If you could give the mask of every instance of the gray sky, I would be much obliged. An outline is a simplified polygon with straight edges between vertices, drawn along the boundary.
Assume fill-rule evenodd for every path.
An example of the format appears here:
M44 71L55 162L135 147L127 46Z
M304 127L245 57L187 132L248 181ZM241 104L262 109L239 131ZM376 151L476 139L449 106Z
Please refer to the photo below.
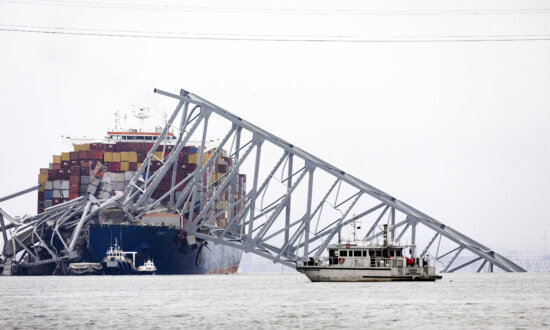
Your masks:
M69 149L60 142L62 133L102 137L114 121L114 112L135 104L171 112L175 103L153 93L153 87L175 92L181 87L198 94L398 198L500 252L518 250L528 253L542 253L544 231L550 239L550 224L546 210L550 200L550 63L550 41L490 41L464 42L457 39L523 38L527 35L550 35L550 13L547 1L448 1L382 2L344 1L336 3L326 1L284 2L232 1L231 5L222 1L142 2L105 2L103 8L73 1L0 1L0 28L41 30L101 34L243 38L332 39L342 36L364 42L304 42L204 40L114 37L13 32L0 31L0 143L2 151L0 197L35 184L39 167L47 167L52 155ZM19 215L36 211L36 193L1 205L8 213ZM435 36L455 40L451 42L365 42L374 40L432 40Z

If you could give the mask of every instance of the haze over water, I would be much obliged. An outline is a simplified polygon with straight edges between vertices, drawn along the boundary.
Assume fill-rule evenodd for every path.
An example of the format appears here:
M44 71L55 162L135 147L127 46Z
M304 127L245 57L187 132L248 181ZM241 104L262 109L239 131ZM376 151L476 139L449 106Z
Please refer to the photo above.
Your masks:
M200 328L256 329L261 328L357 328L362 327L385 328L541 328L550 326L550 273L528 273L518 274L495 273L491 274L445 274L443 280L432 283L312 283L302 274L261 275L152 276L40 277L5 277L0 279L0 286L4 301L0 305L0 328Z

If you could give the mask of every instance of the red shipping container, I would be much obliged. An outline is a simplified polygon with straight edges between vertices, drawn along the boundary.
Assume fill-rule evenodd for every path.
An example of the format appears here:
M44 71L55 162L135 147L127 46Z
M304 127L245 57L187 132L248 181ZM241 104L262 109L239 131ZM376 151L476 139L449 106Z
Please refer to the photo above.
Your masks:
M88 160L92 159L91 155L91 151L89 150L82 150L80 151L79 152L79 159L84 160Z
M217 172L222 173L227 173L227 165L223 164L218 164L217 167Z
M79 192L73 193L74 192L69 192L69 200L71 200L75 199L79 197Z
M135 163L131 162L130 164L129 162L129 171L137 171L138 167L137 168L137 163Z
M83 176L89 176L90 174L90 169L87 165L86 167L81 167L80 171L80 175Z
M70 176L69 181L71 185L77 185L77 187L80 183L80 176Z
M104 151L102 150L93 150L93 159L96 160L101 160L103 159L103 155Z
M138 151L140 152L137 152L137 161L138 163L142 163L144 162L147 155L147 153L142 151Z
M39 190L38 195L38 201L44 201L44 192L40 192Z
M103 144L101 143L94 143L90 144L90 150L103 150Z
M136 150L134 151L139 152L146 152L147 150L147 144L143 142L138 142L140 143L136 143Z
M80 188L79 184L72 184L72 182L69 188L69 192L72 193L79 193L79 188Z
M89 160L80 160L79 162L81 167L89 167L90 165L90 164Z
M80 176L81 170L80 166L72 166L71 169L71 174L74 176Z
M79 160L79 152L70 152L70 158L71 162L73 160Z
M63 169L70 168L71 165L69 161L62 161L61 164L61 168Z
M57 170L61 169L61 164L57 163L54 163L52 167L53 170Z
M113 172L120 172L120 162L114 162L110 163L110 171Z
M104 144L104 149L105 151L109 151L111 152L115 151L115 144Z
M54 170L48 170L48 180L55 180L56 178L56 171Z
M80 165L80 161L78 160L72 160L70 161L71 167L79 167Z

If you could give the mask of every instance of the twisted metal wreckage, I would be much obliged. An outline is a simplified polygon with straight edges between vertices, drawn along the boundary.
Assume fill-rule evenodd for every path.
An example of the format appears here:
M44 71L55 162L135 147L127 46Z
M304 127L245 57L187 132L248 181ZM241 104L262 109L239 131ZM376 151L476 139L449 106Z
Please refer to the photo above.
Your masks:
M289 266L294 266L296 261L310 258L319 259L328 244L342 239L339 232L346 226L361 221L370 225L364 236L365 241L377 240L383 233L377 227L384 217L389 224L391 241L401 241L409 231L411 245L417 245L417 229L421 228L430 235L419 256L429 253L437 260L446 261L441 267L443 272L452 272L475 263L479 265L476 271L493 271L493 265L507 272L524 272L523 268L487 247L405 203L196 95L182 89L178 95L159 90L154 92L174 99L179 102L146 159L123 192L114 196L102 194L97 199L93 191L89 194L50 208L38 215L21 218L12 217L0 209L0 224L4 245L1 256L4 275L12 274L12 269L56 263L55 274L63 273L69 262L80 260L79 250L85 246L86 224L92 222L101 223L103 214L107 211L117 210L128 224L137 224L144 214L162 208L168 212L180 214L186 235L218 244L226 244ZM200 135L201 144L198 167L182 181L176 181L177 156L194 134ZM205 145L209 124L215 118L230 128L209 158L205 157ZM217 181L210 180L212 163L218 153L222 152L231 139L229 155L233 160L233 167ZM248 193L239 200L234 197L239 170L248 166L252 184ZM165 149L163 141L169 131L175 128L179 133L173 151L157 160L155 152ZM150 197L164 176L172 172L171 189L157 200ZM471 259L453 267L454 263L463 251L468 251ZM216 226L215 218L221 214L226 214L227 222L224 228ZM150 176L149 167L152 161L162 161L162 167ZM37 189L33 188L2 198L0 202L13 198ZM219 196L228 195L228 201L222 205ZM440 247L448 249L443 253L439 253ZM182 193L175 193L183 185Z

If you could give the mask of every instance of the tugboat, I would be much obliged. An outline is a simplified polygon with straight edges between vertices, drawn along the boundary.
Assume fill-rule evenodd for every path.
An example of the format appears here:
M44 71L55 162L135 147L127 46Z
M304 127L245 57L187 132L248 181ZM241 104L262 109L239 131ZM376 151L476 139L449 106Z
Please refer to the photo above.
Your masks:
M327 249L329 254L328 260L315 261L312 257L307 261L298 261L296 267L299 272L303 273L313 282L353 282L396 281L435 281L443 277L435 274L435 268L429 257L414 257L414 245L407 246L388 243L388 226L384 224L384 240L383 245L374 244L370 245L344 244L329 245ZM407 249L411 257L403 256Z
M111 246L108 251L107 249L106 256L102 261L104 272L109 275L120 275L131 274L135 269L135 256L136 252L127 252L122 250L115 237L114 246ZM130 254L133 256L131 260L125 256Z
M147 259L147 260L144 264L144 265L138 267L137 270L137 274L140 275L155 275L157 269L154 263L151 259Z

